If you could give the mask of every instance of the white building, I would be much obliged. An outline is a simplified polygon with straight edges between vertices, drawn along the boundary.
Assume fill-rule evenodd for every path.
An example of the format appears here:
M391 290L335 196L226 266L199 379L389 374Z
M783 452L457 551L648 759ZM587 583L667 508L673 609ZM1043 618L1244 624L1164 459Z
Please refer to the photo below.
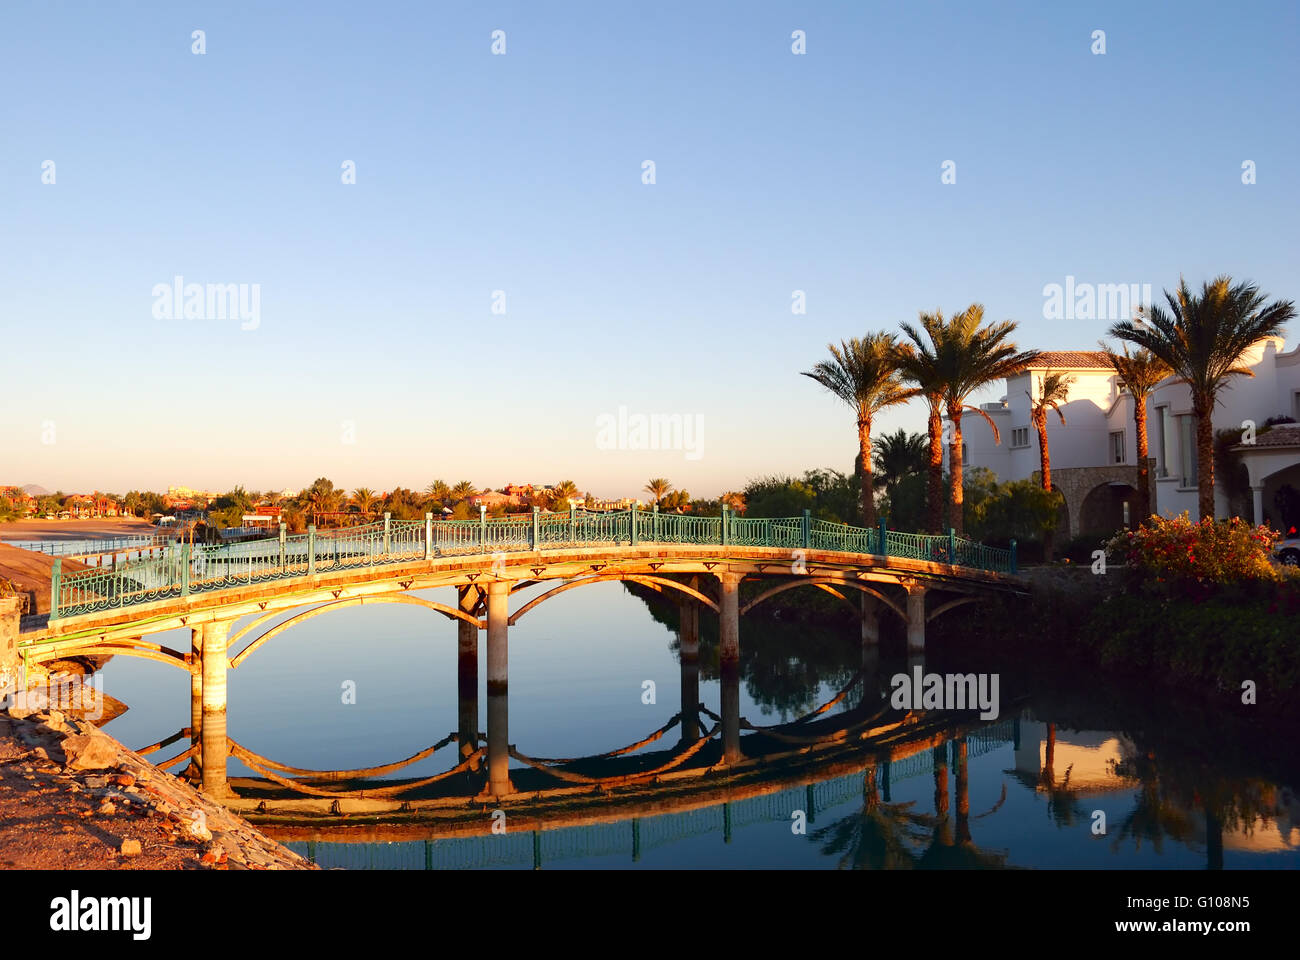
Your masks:
M1132 496L1137 490L1137 457L1132 395L1117 387L1116 376L1101 351L1046 352L1028 371L1006 380L1006 394L1002 401L980 405L998 426L1002 443L995 445L989 425L978 414L963 414L964 468L987 467L1001 480L1029 479L1040 469L1038 438L1030 419L1030 387L1037 396L1045 372L1060 372L1075 377L1063 408L1066 424L1049 411L1047 429L1054 487L1065 495L1070 537L1108 531L1138 519L1131 515ZM1250 424L1260 428L1269 417L1288 416L1300 422L1300 346L1286 354L1282 337L1259 340L1242 359L1255 375L1233 377L1220 393L1213 419L1215 429L1241 429L1245 443L1236 449L1248 473L1255 517L1282 526L1276 496L1286 484L1300 494L1300 424L1275 427L1252 443ZM1153 510L1167 517L1187 511L1194 520L1198 516L1195 426L1189 388L1171 377L1162 382L1148 399L1147 420ZM1221 477L1216 476L1216 516L1228 516L1229 508Z

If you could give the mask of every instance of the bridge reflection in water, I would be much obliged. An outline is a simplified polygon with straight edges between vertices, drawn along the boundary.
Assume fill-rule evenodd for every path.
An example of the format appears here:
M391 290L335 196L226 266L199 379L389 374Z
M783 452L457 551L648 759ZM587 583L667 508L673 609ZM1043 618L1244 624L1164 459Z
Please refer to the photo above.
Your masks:
M937 748L923 750L900 761L874 760L861 770L804 785L782 788L730 802L699 807L684 797L682 811L543 829L439 838L436 832L422 827L425 839L410 839L415 830L396 828L265 828L299 853L326 868L432 870L541 866L558 861L613 856L639 861L644 853L683 840L713 835L730 842L734 831L757 823L792 823L792 811L804 811L815 840L819 813L860 798L866 813L872 805L890 804L891 785L926 776L946 777L948 763L964 768L965 762L954 757L964 746L971 758L1011 742L1014 721L1005 721ZM958 791L958 833L969 843L969 804L964 781ZM943 818L931 818L943 836ZM293 839L308 833L313 839Z
M990 857L975 850L970 839L967 760L1003 745L1017 745L1018 718L982 724L975 714L893 710L887 703L887 672L879 668L878 646L864 644L862 668L837 695L802 717L770 726L752 725L740 712L740 668L734 660L720 660L719 714L700 702L698 629L689 616L678 629L682 709L637 743L587 757L538 758L509 745L508 789L503 791L486 763L488 737L478 731L477 659L460 658L456 730L410 757L371 768L336 771L304 770L263 757L227 737L228 752L260 777L231 777L226 804L324 866L415 868L517 866L620 853L639 859L643 851L686 838L716 833L729 842L733 830L754 823L808 821L807 832L831 848L844 841L833 827L816 827L818 813L860 796L866 821L888 819L931 852L952 847L936 866L983 865ZM914 814L910 804L889 810L893 785L927 775L935 779L935 814ZM191 727L140 752L153 753L189 736L192 745L159 765L174 768L189 759L188 775L202 781L203 738ZM431 776L402 779L401 770L440 754L450 755L447 768ZM508 691L487 687L488 727L506 711ZM955 770L956 821L949 820L949 769ZM876 829L869 824L850 827L850 832Z

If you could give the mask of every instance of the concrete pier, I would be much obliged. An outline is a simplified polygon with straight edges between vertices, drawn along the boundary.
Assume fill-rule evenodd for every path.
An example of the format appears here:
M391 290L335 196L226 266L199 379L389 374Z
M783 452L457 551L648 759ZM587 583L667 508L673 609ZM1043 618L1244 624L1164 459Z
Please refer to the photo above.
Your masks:
M925 599L926 588L919 583L914 582L907 584L907 646L909 653L915 652L919 653L924 651L925 645L925 632L926 622Z
M498 796L514 792L509 777L508 702L508 604L510 583L503 581L494 581L487 584L487 703L488 793Z
M699 607L694 599L684 599L679 602L679 654L681 681L681 740L684 744L696 742L700 735L699 712Z
M868 647L877 647L880 640L880 604L877 598L865 592L860 592L861 641L864 651L864 657Z
M725 661L739 659L739 591L740 575L732 573L720 573L718 577L720 592L719 616L720 620L720 660Z
M194 749L185 776L194 781L201 781L202 759L202 744L201 740L202 718L202 681L203 677L202 646L203 627L193 627L191 631L191 644L194 663L191 673L191 698L190 735L191 745Z
M227 647L230 622L212 622L204 626L202 636L201 716L200 720L202 791L213 798L229 796L227 781L227 678L228 664Z
M478 678L478 652L479 630L477 626L464 620L457 620L458 734L459 754L462 762L479 747ZM481 596L479 589L471 584L458 588L458 610L473 616ZM477 761L471 767L477 769Z

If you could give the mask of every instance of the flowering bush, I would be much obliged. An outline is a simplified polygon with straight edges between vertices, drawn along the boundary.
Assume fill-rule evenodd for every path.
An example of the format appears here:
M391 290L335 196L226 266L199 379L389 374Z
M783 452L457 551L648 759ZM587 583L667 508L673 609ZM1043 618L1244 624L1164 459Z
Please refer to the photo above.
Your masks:
M1193 523L1185 512L1174 518L1152 516L1137 529L1121 531L1107 545L1107 553L1134 567L1139 574L1161 581L1194 581L1220 584L1276 580L1279 574L1268 558L1278 534L1265 526L1254 527L1237 517L1223 522L1208 518Z

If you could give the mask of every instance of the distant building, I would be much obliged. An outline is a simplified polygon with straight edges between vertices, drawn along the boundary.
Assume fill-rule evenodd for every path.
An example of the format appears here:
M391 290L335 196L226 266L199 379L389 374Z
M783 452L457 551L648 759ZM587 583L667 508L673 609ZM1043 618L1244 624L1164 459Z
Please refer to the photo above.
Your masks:
M185 501L206 506L217 499L221 494L215 492L199 490L181 486L169 486L167 496L163 499L172 498L179 501Z
M634 498L606 499L593 498L589 501L584 500L584 508L589 511L596 512L618 511L627 510L634 506L640 507L644 506L642 501Z
M495 492L484 492L470 498L470 505L476 507L483 506L490 510L500 506L514 506L520 504L519 496Z
M15 512L22 517L30 517L35 515L37 508L37 498L28 493L18 486L0 487L0 499L7 500Z

